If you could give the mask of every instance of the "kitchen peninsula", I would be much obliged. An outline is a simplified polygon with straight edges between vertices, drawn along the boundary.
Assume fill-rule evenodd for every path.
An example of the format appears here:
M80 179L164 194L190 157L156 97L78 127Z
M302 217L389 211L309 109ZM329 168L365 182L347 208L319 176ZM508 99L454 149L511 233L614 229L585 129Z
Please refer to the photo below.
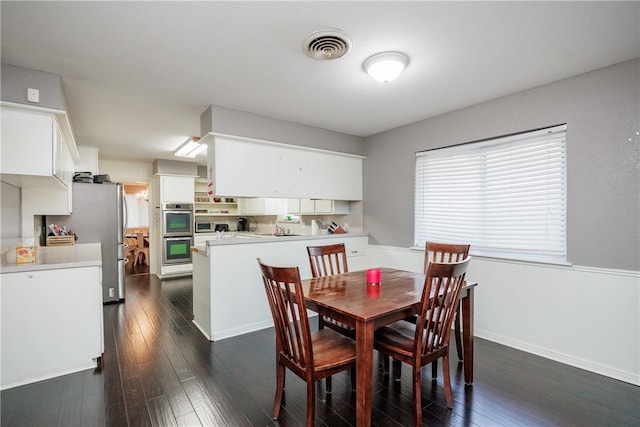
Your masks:
M32 264L16 264L12 256L15 252L15 245L2 254L2 262L0 270L1 285L1 328L2 336L1 363L1 389L5 389L99 366L104 348L101 274L102 256L99 242L57 247L37 247L36 262Z
M310 245L324 245L344 243L346 248L349 270L353 271L367 268L366 253L368 242L368 235L355 233L318 235L278 236L267 236L246 233L220 240L210 240L193 248L193 303L194 323L211 342L270 327L273 325L257 261L260 257L264 263L282 266L298 266L302 279L311 277L310 269L306 247Z

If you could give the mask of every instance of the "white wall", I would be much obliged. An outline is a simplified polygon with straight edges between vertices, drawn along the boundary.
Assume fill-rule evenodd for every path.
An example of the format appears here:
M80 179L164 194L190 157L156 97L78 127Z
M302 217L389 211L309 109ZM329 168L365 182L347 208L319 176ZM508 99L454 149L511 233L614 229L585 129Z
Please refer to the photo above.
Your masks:
M124 194L127 202L127 228L145 227L149 227L149 201L143 200L138 200L135 194Z
M594 267L640 271L640 138L636 135L640 130L640 60L633 60L549 84L401 127L366 138L367 151L363 166L364 226L373 244L392 246L409 247L413 245L415 157L417 151L452 145L565 123L567 128L567 261L573 264Z
M100 174L108 174L112 182L149 182L151 177L153 174L153 166L152 162L123 161L121 160L105 160L101 159L98 161Z
M475 291L475 336L483 338L583 369L640 386L640 272L573 266L561 266L499 260L473 257L466 277L479 283ZM368 245L369 265L396 268L419 272L423 269L423 251L388 246Z
M11 185L0 181L0 239L18 238L22 236L21 227L21 192L20 188Z

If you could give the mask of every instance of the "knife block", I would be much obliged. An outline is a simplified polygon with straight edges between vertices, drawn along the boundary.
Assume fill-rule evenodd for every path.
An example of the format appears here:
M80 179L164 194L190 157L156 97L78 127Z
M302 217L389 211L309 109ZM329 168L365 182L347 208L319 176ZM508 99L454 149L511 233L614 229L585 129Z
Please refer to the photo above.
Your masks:
M340 226L339 226L333 230L332 234L346 234L346 231Z

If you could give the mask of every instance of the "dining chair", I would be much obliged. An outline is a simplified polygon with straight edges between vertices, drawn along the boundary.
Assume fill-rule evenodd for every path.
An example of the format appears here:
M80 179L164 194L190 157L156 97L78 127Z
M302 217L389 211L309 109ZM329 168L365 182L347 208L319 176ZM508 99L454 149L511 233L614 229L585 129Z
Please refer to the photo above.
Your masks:
M318 246L307 246L308 257L310 264L312 277L315 278L348 272L348 268L345 245L342 243L337 244ZM319 316L319 328L323 329L325 325L348 337L355 338L355 332L354 328L330 318L326 316Z
M430 262L448 263L461 261L467 258L470 248L470 244L457 244L433 242L427 241L425 245L424 268L426 274ZM463 349L461 331L460 303L459 302L454 321L454 334L456 345L458 360L463 360ZM396 372L395 378L399 380L400 370L400 363L395 361L394 372ZM432 378L437 378L437 360L432 363ZM388 372L389 366L389 362L388 357L384 357L384 372ZM413 316L404 320L415 324L417 316Z
M470 257L462 261L449 263L429 263L419 309L415 324L402 320L377 330L375 334L374 347L383 354L391 357L395 360L409 364L412 368L414 414L417 427L422 425L422 412L420 378L421 367L442 358L443 362L443 379L448 409L453 407L449 368L449 342L451 327L456 312Z
M311 333L298 267L278 267L266 265L258 257L258 263L261 269L265 291L273 319L276 337L277 383L273 419L277 419L280 412L285 383L285 373L288 368L307 383L306 426L313 426L315 418L315 382L351 368L351 387L355 390L355 365L356 357L354 341L328 328Z
M307 251L311 269L312 277L316 278L321 277L348 272L348 267L345 244L342 243L338 244L317 246L308 246ZM355 339L355 329L343 323L324 315L318 315L318 326L320 330L326 326L350 338ZM331 393L332 388L331 377L327 377L325 381L327 393Z
M469 244L456 244L432 242L427 241L425 245L424 272L426 273L429 262L449 263L462 261L468 257L470 246ZM456 343L457 355L459 360L463 360L463 350L461 334L461 327L460 304L457 306L454 322L454 334ZM433 377L436 377L437 363L433 367Z

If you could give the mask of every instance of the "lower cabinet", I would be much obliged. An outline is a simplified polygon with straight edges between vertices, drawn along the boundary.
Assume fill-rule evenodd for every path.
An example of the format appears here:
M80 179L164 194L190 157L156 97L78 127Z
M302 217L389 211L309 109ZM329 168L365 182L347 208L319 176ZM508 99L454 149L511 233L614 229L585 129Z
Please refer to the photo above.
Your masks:
M5 389L86 369L94 368L100 363L104 347L103 328L103 311L100 266L44 270L1 274L1 331L2 335L1 362L1 388Z

